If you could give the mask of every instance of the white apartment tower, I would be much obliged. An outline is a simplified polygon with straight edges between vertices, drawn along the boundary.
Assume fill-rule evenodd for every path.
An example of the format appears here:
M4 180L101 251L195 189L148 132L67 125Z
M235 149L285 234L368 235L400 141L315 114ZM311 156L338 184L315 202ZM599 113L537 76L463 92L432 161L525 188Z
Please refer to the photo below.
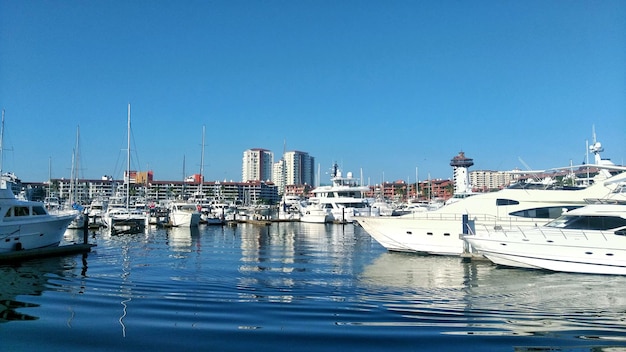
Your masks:
M284 194L285 186L290 185L308 185L313 186L315 181L314 164L314 157L311 157L308 153L299 151L290 151L284 153L283 158L274 164L273 182L278 188L279 194Z
M285 161L285 185L302 185L307 184L313 186L315 181L314 164L314 157L310 156L308 153L299 151L291 151L285 153L283 157Z
M278 190L278 194L285 194L285 184L286 186L285 177L286 173L285 168L285 161L282 157L280 160L274 163L273 168L273 175L272 182L276 185Z
M244 151L242 165L242 182L253 181L266 181L272 179L273 153L268 150L260 148L255 148Z

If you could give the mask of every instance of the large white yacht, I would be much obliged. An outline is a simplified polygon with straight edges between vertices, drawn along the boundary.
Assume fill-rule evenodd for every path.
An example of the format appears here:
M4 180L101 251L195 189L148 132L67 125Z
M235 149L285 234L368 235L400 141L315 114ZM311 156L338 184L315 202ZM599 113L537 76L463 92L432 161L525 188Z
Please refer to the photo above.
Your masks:
M51 214L47 212L42 202L27 201L17 199L12 192L7 186L5 180L0 180L0 252L9 252L18 250L33 249L52 246L58 246L68 226L77 215L71 212L67 212L56 214Z
M478 227L464 238L479 252L496 264L507 266L567 272L626 275L626 203L622 204L594 204L570 211L541 227L506 230L495 230L487 226Z
M358 185L358 179L353 177L352 173L348 172L344 177L335 162L332 169L331 180L332 184L323 186L316 187L312 192L313 196L308 199L307 203L302 205L301 210L302 213L301 222L337 222L346 223L353 222L358 217L371 215L371 208L365 195L370 187ZM317 215L315 216L309 216L313 214Z
M600 198L626 201L626 194L620 184L626 181L626 171L584 188L564 189L528 189L521 187L507 188L497 192L478 194L444 206L436 210L395 217L369 217L357 218L358 223L377 241L389 250L445 255L460 255L467 249L459 235L480 225L503 228L511 228L521 226L540 226L560 216L564 210L572 210L586 205L586 200Z

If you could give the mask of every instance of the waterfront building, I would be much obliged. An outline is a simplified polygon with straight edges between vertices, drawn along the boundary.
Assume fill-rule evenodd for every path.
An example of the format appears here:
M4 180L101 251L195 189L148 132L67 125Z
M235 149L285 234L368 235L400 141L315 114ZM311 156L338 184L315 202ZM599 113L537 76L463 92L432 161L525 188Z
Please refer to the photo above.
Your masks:
M252 148L254 149L249 149L243 152L242 169L242 182L251 181L264 181L272 179L273 153L268 150L260 148Z
M134 183L126 184L121 180L114 180L108 177L100 179L76 179L73 191L76 195L76 199L82 204L89 204L92 199L99 197L110 197L118 190L125 192L127 184L130 187L129 193L133 196L142 197L148 202L156 203L163 200L180 198L186 199L199 192L201 187L203 192L208 198L238 204L256 204L260 203L277 204L280 198L276 186L272 182L260 181L239 182L217 181L203 182L201 186L199 182L167 181L152 181L145 183ZM30 199L37 200L43 200L49 193L63 200L69 199L70 191L70 180L62 178L40 183L30 183L22 182L22 189L27 191ZM134 181L138 179L134 177L130 178Z
M510 172L506 171L477 170L473 171L469 174L471 184L473 185L475 191L481 192L485 192L494 190L498 190L506 187L516 180L516 176Z

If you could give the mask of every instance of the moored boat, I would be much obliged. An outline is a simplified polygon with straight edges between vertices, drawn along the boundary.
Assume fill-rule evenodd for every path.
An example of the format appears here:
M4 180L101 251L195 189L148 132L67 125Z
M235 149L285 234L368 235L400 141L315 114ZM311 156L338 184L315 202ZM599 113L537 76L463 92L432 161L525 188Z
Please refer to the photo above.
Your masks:
M3 185L0 186L0 252L7 252L28 249L34 249L53 246L58 246L68 226L75 217L75 214L67 213L51 214L47 212L43 203L31 201L19 200L15 197L11 190L6 188L6 184L2 181Z
M357 184L358 179L354 178L349 171L344 177L336 164L334 164L331 179L332 184L327 186L319 186L312 190L313 196L301 207L302 217L299 221L306 222L318 222L320 216L308 216L311 215L322 215L319 209L327 209L329 214L325 221L330 222L336 222L347 223L354 222L357 217L372 215L371 207L365 195L370 188L366 186L361 186Z
M550 270L564 272L626 275L626 204L604 203L606 204L594 204L567 212L558 218L540 227L511 229L494 229L488 226L478 227L469 234L463 237L478 252L496 264L514 267Z
M571 210L585 206L586 200L602 198L622 201L626 200L626 194L618 184L626 178L626 171L601 182L597 182L585 188L575 189L536 189L508 188L500 191L474 195L435 210L395 217L365 217L357 218L358 223L378 242L389 250L441 255L459 255L468 249L459 235L476 226L484 225L508 228L540 226L560 216L564 210Z
M169 203L167 207L169 211L169 222L171 226L178 227L196 227L199 225L201 217L201 213L198 209L197 205L193 203L178 201L174 201Z

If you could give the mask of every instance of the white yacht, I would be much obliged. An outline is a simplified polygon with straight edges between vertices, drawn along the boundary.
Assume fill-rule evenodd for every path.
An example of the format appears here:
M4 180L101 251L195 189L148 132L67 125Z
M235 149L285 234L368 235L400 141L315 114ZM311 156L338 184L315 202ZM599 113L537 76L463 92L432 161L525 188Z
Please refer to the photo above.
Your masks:
M117 197L111 197L106 211L101 218L103 225L107 227L112 233L131 233L142 232L146 227L149 221L148 213L144 209L138 208L130 204L130 201L126 201L126 197Z
M300 211L301 213L300 218L300 222L311 223L323 223L332 222L333 217L332 216L331 209L324 207L318 203L309 203L302 206Z
M43 202L35 202L17 198L11 189L17 179L13 173L2 173L4 122L4 111L3 109L0 130L0 253L29 249L58 246L68 226L76 216L74 212L53 214L47 211Z
M462 233L467 233L468 229L483 225L504 228L512 228L520 226L540 226L560 216L564 210L570 210L584 206L587 199L596 199L601 198L626 201L626 192L620 191L619 183L626 181L626 171L602 181L598 181L586 188L566 189L539 189L509 188L494 192L474 195L444 206L436 210L410 214L397 217L367 217L357 218L358 223L377 241L389 250L444 255L460 255L465 251L464 241L458 236Z
M340 223L352 222L359 217L372 215L370 206L368 201L365 197L365 193L369 191L369 187L357 185L359 179L353 178L351 171L344 177L339 169L337 164L334 164L331 176L332 185L316 187L312 192L314 194L301 209L302 215L301 222L309 222L309 217L305 216L313 212L319 212L319 208L328 209L330 215L326 222L342 222ZM319 220L319 217L314 218Z
M199 225L201 218L201 213L196 204L188 202L178 201L173 201L168 204L169 216L169 221L171 226L178 227L196 227Z
M98 225L102 225L102 217L106 211L108 204L108 200L102 196L98 196L92 200L88 208L87 215L89 219L90 224Z
M2 179L0 187L0 252L8 252L27 249L33 249L54 246L58 246L68 226L75 217L75 213L64 213L52 214L47 212L45 208L44 203L31 201L19 200L15 197L11 190L7 188L6 183Z
M496 264L507 266L566 272L626 275L626 203L621 204L594 204L570 211L541 227L507 230L495 230L487 226L478 227L464 238L480 253Z

